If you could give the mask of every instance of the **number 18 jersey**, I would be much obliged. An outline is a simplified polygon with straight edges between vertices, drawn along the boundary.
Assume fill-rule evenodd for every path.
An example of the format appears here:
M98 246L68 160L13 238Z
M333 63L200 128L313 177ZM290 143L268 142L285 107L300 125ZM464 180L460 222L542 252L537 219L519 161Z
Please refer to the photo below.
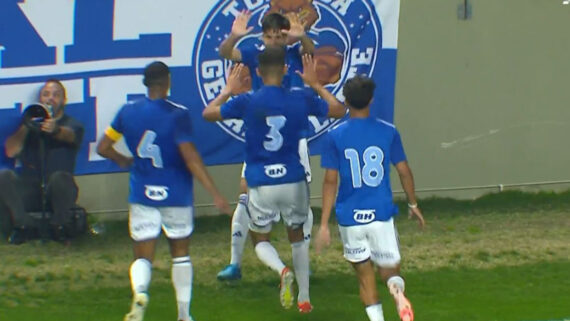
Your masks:
M392 193L389 179L390 163L395 164L406 160L405 154L399 133L393 125L375 118L351 118L328 131L326 136L321 159L322 168L338 170L340 178L340 183L335 207L338 224L345 226L365 224L375 221L387 221L397 213L397 208L393 203Z
M115 117L110 126L106 131L106 135L116 141L122 135L134 158L134 163L130 171L130 185L129 202L141 204L154 207L189 206L193 205L193 186L192 177L178 149L179 144L192 141L192 127L189 110L183 106L175 104L165 99L151 100L146 98L124 105Z

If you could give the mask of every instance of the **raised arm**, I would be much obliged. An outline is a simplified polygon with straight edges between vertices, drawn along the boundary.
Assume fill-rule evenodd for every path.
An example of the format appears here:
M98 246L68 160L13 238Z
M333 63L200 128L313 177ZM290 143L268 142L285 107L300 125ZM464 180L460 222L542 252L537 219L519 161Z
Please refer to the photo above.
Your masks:
M394 165L399 175L400 181L403 189L407 197L408 202L409 216L412 217L416 217L418 220L419 226L423 228L425 225L425 221L422 214L421 210L419 209L415 193L415 189L413 175L407 161L401 161Z
M241 11L235 19L232 25L231 32L225 40L220 44L219 51L220 56L226 59L237 61L241 61L242 58L240 50L235 47L237 43L240 39L251 31L254 27L246 27L251 17L251 13L247 11Z
M215 207L226 214L231 215L232 212L228 203L224 197L220 193L216 187L204 164L200 155L193 144L189 142L178 144L179 151L183 158L188 169L192 174L203 186L206 190L213 198Z
M302 58L303 66L303 73L296 71L307 85L314 89L321 98L327 102L329 110L328 112L328 116L334 118L342 118L346 113L346 107L341 102L337 100L335 96L331 93L323 86L319 83L316 71L316 63L312 56L308 54L304 54Z
M238 64L233 66L228 77L226 85L221 91L219 95L207 105L202 114L203 118L208 121L218 121L223 120L221 113L221 107L231 96L234 89L239 88L242 84L241 74L244 67L244 64Z
M289 38L287 42L291 44L300 41L301 43L300 54L308 54L312 55L314 52L315 46L312 39L307 35L305 31L306 27L306 22L302 23L297 13L291 13L286 14L286 16L290 23L290 30L282 30L282 32L286 33Z

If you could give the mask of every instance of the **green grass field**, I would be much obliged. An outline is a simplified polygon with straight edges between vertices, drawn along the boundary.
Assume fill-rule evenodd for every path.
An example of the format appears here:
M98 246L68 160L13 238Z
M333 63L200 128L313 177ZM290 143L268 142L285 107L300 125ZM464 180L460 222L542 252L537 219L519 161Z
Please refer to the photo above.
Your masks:
M570 317L570 235L570 191L561 194L547 193L531 194L512 192L489 195L474 201L459 201L448 199L428 199L421 202L429 226L421 232L415 223L402 216L397 219L403 258L403 273L407 282L407 293L415 308L416 320L444 321L495 320L507 321L560 320ZM130 307L130 289L127 270L133 256L125 222L106 222L107 233L98 236L88 235L65 247L55 243L32 242L19 246L0 244L0 320L18 321L31 320L121 320ZM192 311L195 320L316 320L368 320L358 297L358 287L351 267L342 260L341 245L336 234L332 246L320 256L312 255L311 299L315 309L310 315L301 315L294 310L282 310L278 297L278 276L260 263L249 246L245 251L243 280L235 283L220 283L214 278L219 269L227 263L229 256L229 217L209 217L198 219L191 246L191 254L195 272ZM166 242L161 240L157 252L150 291L151 300L145 320L176 320L174 293L170 283L170 263ZM282 226L277 226L273 241L285 262L291 262L290 249ZM382 286L386 320L398 320L392 300Z

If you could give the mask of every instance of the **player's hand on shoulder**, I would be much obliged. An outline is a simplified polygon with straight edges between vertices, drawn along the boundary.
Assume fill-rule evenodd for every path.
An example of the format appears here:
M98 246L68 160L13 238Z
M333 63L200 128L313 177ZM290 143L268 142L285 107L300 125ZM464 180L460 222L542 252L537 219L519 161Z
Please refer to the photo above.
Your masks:
M118 164L121 168L125 169L130 168L134 161L134 158L132 157L125 157L124 160L123 160Z
M320 254L324 248L330 246L330 240L331 242L330 235L330 231L328 225L326 226L321 226L317 234L317 238L315 242L316 254Z
M231 32L234 35L240 37L244 36L253 30L253 27L249 27L247 26L249 21L251 17L251 12L250 12L246 10L242 10L237 16L234 21L232 25Z
M421 211L417 205L416 203L415 206L412 206L408 205L408 218L411 219L417 219L419 227L423 229L425 226L425 220Z

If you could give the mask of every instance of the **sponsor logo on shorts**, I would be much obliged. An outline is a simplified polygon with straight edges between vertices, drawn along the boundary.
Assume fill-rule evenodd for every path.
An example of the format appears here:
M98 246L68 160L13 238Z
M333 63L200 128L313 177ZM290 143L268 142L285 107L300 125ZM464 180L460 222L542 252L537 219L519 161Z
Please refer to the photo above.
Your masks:
M354 211L354 215L353 217L356 222L364 224L367 223L374 221L375 217L375 209L355 209Z
M168 198L168 187L164 186L145 185L145 196L149 199L155 201L162 201Z
M257 216L257 220L265 221L272 220L277 216L278 212L272 212L271 214L263 215L259 215Z
M265 174L269 177L274 178L279 178L283 177L287 174L287 170L285 164L274 164L270 165L266 165L264 168L265 170Z
M345 245L344 249L344 253L348 255L355 255L364 253L366 250L365 248L361 247L355 248L351 248Z
M132 227L133 231L138 232L145 230L152 230L156 228L157 226L158 225L152 222L145 222L143 223L137 224Z
M243 236L241 232L242 231L238 231L234 233L233 232L232 237L241 237Z
M371 255L375 258L384 259L392 259L395 257L394 253L390 252L383 252L371 251Z

